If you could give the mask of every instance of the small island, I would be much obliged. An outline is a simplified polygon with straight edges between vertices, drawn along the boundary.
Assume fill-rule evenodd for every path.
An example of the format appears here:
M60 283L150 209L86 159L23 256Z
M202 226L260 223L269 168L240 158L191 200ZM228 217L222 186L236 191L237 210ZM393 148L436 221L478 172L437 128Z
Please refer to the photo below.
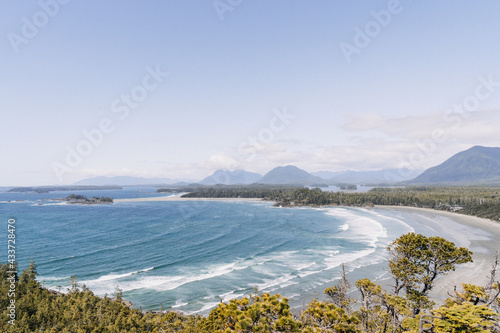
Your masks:
M340 185L340 190L357 190L357 186L352 184L347 184L343 185Z
M91 204L112 204L113 202L113 198L107 197L93 197L89 199L86 197L82 195L71 194L68 197L59 199L54 199L56 200L65 201L69 204L80 204L84 205Z

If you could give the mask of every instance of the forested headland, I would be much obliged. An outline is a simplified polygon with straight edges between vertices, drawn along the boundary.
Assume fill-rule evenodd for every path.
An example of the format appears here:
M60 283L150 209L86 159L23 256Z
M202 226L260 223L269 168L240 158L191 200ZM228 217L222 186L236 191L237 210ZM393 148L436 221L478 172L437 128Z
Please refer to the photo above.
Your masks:
M113 198L107 197L94 197L90 198L90 199L82 195L71 194L65 198L55 199L52 200L64 201L70 204L92 205L93 204L109 204L114 202Z
M442 238L409 233L397 239L388 246L389 270L393 280L391 289L387 290L366 278L351 284L344 269L340 281L325 290L322 299L314 299L298 313L291 311L287 298L278 294L272 295L255 291L247 297L220 304L206 316L184 315L177 312L146 312L129 307L123 299L121 291L117 289L114 297L97 297L84 285L80 286L76 277L72 277L65 294L46 289L36 280L37 272L36 264L32 262L22 273L17 274L17 264L0 264L0 304L2 311L0 322L0 331L5 332L197 332L371 332L500 332L500 288L496 273L498 266L498 256L493 263L490 278L484 286L459 284L444 303L438 306L429 298L435 279L455 269L457 265L472 261L471 252ZM354 298L350 291L354 286L357 292Z
M474 186L456 186L450 187L428 186L418 186L383 188L374 188L365 193L347 192L327 192L318 188L312 189L296 187L250 186L220 186L211 186L184 188L181 192L188 192L181 197L190 198L259 198L276 202L276 206L288 207L299 206L351 206L362 207L380 205L403 206L425 208L454 212L500 221L500 187ZM168 192L168 189L162 189L158 191Z

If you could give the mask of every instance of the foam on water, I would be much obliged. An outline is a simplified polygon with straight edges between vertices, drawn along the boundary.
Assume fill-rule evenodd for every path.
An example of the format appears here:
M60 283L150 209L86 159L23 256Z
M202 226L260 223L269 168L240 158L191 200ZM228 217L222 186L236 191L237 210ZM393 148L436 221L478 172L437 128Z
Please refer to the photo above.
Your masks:
M402 227L406 229L405 231L402 231L402 233L406 233L415 232L415 229L407 223L403 221L401 217L395 218L397 217L393 217L386 215L382 214L378 212L373 209L359 209L367 212L380 221L389 221L394 222L398 224Z
M232 299L239 298L245 296L245 293L237 293L236 291L232 291L227 293L226 293L219 296L221 298L223 302L227 302L231 300Z
M264 291L269 292L275 290L279 288L272 288L278 286L279 286L297 277L289 274L287 275L278 277L278 278L265 281L264 283L257 284L258 289Z
M189 304L188 302L182 302L181 300L177 300L175 303L175 305L170 306L173 308L177 308L185 306Z
M145 269L127 273L119 274L113 274L113 273L103 276L99 277L98 279L94 280L96 283L105 281L114 280L118 280L122 278L128 277L138 273L150 271L154 269L154 267L150 267L150 268ZM88 281L89 283L92 281Z
M365 250L349 253L347 253L333 257L329 257L324 259L325 264L327 265L327 269L330 269L341 266L343 264L348 264L354 261L356 261L373 253L376 251L375 248L370 248Z
M100 207L71 205L32 207L30 202L15 206L19 216L25 223L19 224L24 238L24 257L37 260L40 281L44 280L49 289L62 284L75 274L81 282L98 295L113 294L117 286L124 291L124 298L145 309L157 309L161 302L165 310L174 309L188 313L205 313L220 302L247 295L256 287L263 292L279 293L296 301L300 305L308 297L332 284L339 276L342 262L352 271L384 261L386 245L411 227L393 214L377 213L370 209L344 208L317 209L303 208L272 209L269 203L204 202L194 207L192 202L174 201L138 202L106 206L106 215ZM5 204L1 208L13 206ZM373 272L375 278L380 274Z
M193 311L189 312L186 313L189 315L190 315L194 314L203 313L207 311L212 309L217 306L220 302L210 302L206 303L198 310Z
M94 290L99 294L110 293L114 291L117 285L124 291L129 291L143 289L147 289L157 291L167 291L174 290L180 287L191 283L210 279L221 276L230 274L232 272L245 269L251 266L253 261L249 261L249 264L243 264L243 260L231 263L211 266L203 270L204 272L196 274L177 275L171 276L167 275L139 276L135 280L123 279L142 272L146 272L154 268L122 274L109 274L93 280L81 281L91 289Z
M59 277L47 276L39 276L36 278L40 281L45 281L43 282L51 284L55 281L59 281L68 280L69 282L70 276Z
M38 202L40 203L35 203L30 206L60 206L71 205L67 202L55 202L42 203Z
M344 224L339 227L339 231L347 231L349 228L349 224L346 223Z
M374 219L369 217L360 215L353 212L352 209L338 208L327 209L326 214L340 219L346 221L345 225L349 226L344 231L349 230L351 235L350 238L354 238L362 240L368 243L370 247L375 247L379 238L387 238L387 234L386 230L381 223ZM347 235L343 235L343 237L348 237Z

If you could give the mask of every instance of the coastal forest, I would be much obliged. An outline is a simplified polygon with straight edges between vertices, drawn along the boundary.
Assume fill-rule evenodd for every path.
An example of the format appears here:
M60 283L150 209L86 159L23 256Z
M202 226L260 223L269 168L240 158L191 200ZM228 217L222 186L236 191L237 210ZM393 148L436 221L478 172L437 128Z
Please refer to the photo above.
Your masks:
M22 273L17 274L17 264L0 264L0 304L2 311L0 322L0 331L5 332L226 332L371 332L500 332L500 284L496 274L498 266L498 257L492 262L491 276L485 285L458 284L447 300L437 307L429 296L436 278L454 270L458 265L472 261L472 252L440 237L429 237L409 232L388 245L388 267L393 280L391 289L387 290L366 278L354 282L350 282L344 266L342 275L336 284L324 290L323 299L314 299L301 311L295 312L290 309L287 298L278 294L273 295L256 290L245 298L222 302L206 316L192 315L162 311L161 306L156 312L132 308L123 298L119 289L111 296L98 297L84 285L79 285L77 277L72 277L65 294L46 289L37 280L37 267L33 261Z
M329 192L316 188L312 189L300 187L291 187L253 186L226 186L221 185L217 186L196 187L181 189L186 193L182 197L193 198L259 198L276 202L276 206L288 207L293 206L355 206L359 207L381 205L403 206L425 208L448 211L500 221L500 187L476 186L468 186L464 187L458 186L449 187L433 186L418 186L374 188L365 193L344 191L336 192ZM160 189L159 192L176 191L180 190Z

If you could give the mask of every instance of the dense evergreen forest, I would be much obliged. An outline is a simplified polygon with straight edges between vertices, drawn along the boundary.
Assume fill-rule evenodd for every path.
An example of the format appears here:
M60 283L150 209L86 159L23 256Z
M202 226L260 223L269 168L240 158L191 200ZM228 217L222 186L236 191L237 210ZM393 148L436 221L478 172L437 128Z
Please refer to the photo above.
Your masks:
M239 197L244 198L259 198L268 199L278 194L283 195L305 188L301 186L287 185L271 185L261 184L239 185L196 185L198 184L185 187L177 188L161 188L156 191L159 193L184 193L189 192L183 196L186 197L225 198L235 198Z
M33 261L22 273L17 274L17 263L0 264L0 303L1 309L0 332L208 332L374 332L500 332L499 313L500 309L499 282L495 275L498 264L498 256L492 267L490 279L485 286L463 284L450 293L450 297L438 308L427 296L437 277L455 269L456 265L471 261L471 252L439 237L427 237L412 233L400 237L389 245L389 270L393 279L393 290L384 290L378 285L368 279L362 279L354 283L358 295L355 299L348 292L352 287L345 270L339 282L325 290L323 300L314 299L299 313L292 313L286 297L255 292L245 298L222 302L206 316L188 316L174 312L144 312L131 308L123 301L121 291L117 290L113 298L96 296L84 286L79 286L77 278L72 277L66 295L42 287L36 279L36 265Z
M275 201L277 206L362 206L389 205L428 208L455 212L500 221L500 187L469 186L465 187L430 187L374 188L366 193L344 192L326 192L318 188L313 189L293 187L247 186L208 186L202 187L186 188L183 197L200 198L260 198L267 200Z
M70 204L109 204L114 202L112 198L108 197L93 197L89 199L86 197L82 195L80 195L72 194L65 198L57 199L56 200L66 201Z

